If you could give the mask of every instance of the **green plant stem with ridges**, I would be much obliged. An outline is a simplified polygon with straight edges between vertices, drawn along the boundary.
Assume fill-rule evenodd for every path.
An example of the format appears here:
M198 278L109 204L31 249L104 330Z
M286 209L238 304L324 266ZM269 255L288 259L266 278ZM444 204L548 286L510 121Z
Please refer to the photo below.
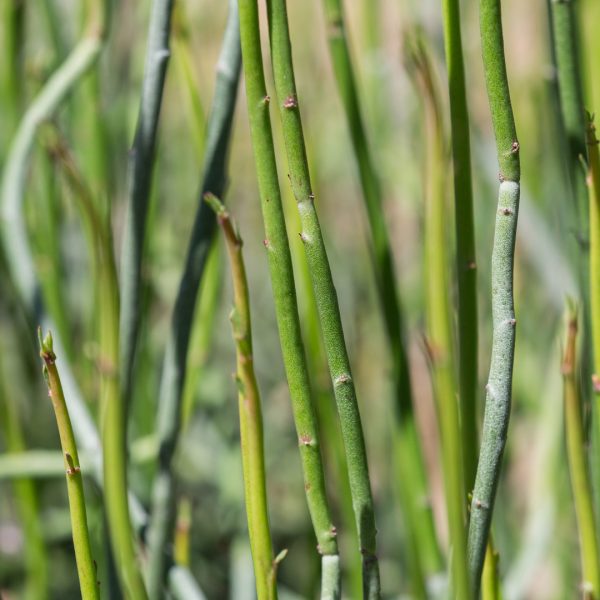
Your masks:
M468 544L469 564L473 597L478 597L481 576L497 487L500 475L510 416L516 323L514 312L513 285L514 254L520 193L520 169L519 146L511 103L505 62L500 0L480 0L480 24L484 70L500 171L500 184L492 256L492 306L493 328L491 364L486 391L486 400L480 453L471 507Z
M141 316L142 294L142 268L146 223L151 187L156 141L164 84L170 52L169 41L173 0L152 0L145 66L137 124L128 167L128 193L122 244L120 282L121 312L120 317L120 363L122 394L127 404L132 393L134 361Z
M148 535L148 563L147 576L150 599L162 598L168 564L172 559L169 550L174 528L176 511L175 478L173 462L181 430L182 416L182 402L191 330L199 287L204 274L206 262L214 238L215 224L214 214L201 197L208 192L221 195L225 192L227 178L226 174L227 160L241 64L238 20L236 3L231 0L228 20L217 68L215 95L207 129L207 137L200 194L183 270L172 314L159 391L157 425L160 448L158 469L153 486L151 519Z
M53 350L53 340L49 331L43 340L39 332L40 354L44 363L44 372L56 418L63 453L70 510L73 541L78 572L81 595L83 600L100 600L99 585L97 581L95 564L92 555L88 530L82 473L80 467L77 448L56 364L56 356Z
M340 572L337 543L325 490L324 475L318 433L300 327L292 264L281 199L269 112L270 99L266 91L263 68L257 4L256 0L239 0L240 26L249 120L266 238L264 242L267 252L283 361L289 387L300 451L308 506L322 559L322 583L321 598L339 599L340 589ZM327 590L331 590L329 597L323 593Z
M415 87L423 101L425 138L424 265L426 332L433 386L439 422L446 505L450 542L452 596L464 600L470 599L470 592L466 546L466 510L467 498L464 482L460 417L452 325L452 310L449 294L449 281L448 276L450 261L447 252L447 201L446 148L440 94L436 84L434 72L419 31L407 38L405 48L409 70L415 81Z
M258 600L277 600L276 574L277 564L274 560L269 524L264 457L263 426L260 394L254 370L249 295L245 267L242 254L242 242L225 208L216 197L207 194L206 199L216 213L218 222L223 232L229 257L233 285L234 305L230 317L233 335L236 345L240 432L246 508Z
M596 535L596 527L594 514L592 490L586 453L586 444L578 379L577 342L578 316L572 305L567 312L567 330L562 363L566 445L572 491L577 519L582 569L582 590L592 598L598 598L600 594L600 557Z
M467 494L471 491L474 483L477 465L478 443L477 411L478 381L478 331L477 280L471 168L470 135L460 20L460 0L443 0L444 32L450 106L451 139L454 182L454 202L456 241L456 269L458 284L458 319L459 381L461 416L461 434L463 442L464 477Z
M403 510L408 530L417 551L412 553L415 585L423 585L416 580L422 578L421 571L430 575L440 571L442 563L430 506L421 500L429 495L424 461L417 431L412 402L411 379L406 351L402 309L396 283L396 277L392 252L383 206L381 186L371 155L362 116L360 101L348 44L341 0L324 0L330 54L357 164L371 235L371 254L378 294L393 362L392 376L399 424L397 429L398 445L402 450L396 453L399 473L405 482L408 471L413 474L410 494L401 494Z
M346 348L336 292L314 203L295 84L286 6L285 0L268 0L267 4L272 60L276 92L288 159L291 185L296 199L303 230L300 235L304 245L311 276L331 378L333 383L348 461L349 477L363 566L363 591L366 598L380 598L379 568L376 553L376 532L373 502L369 478L365 445L355 389Z

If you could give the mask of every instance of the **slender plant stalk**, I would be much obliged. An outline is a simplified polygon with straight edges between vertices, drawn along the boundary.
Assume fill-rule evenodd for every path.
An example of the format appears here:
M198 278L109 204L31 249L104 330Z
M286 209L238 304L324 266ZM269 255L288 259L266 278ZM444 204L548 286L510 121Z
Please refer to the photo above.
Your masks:
M285 0L267 0L272 60L275 84L290 172L290 180L300 215L303 230L300 235L304 244L320 319L325 348L337 403L348 461L349 476L363 565L363 593L366 598L380 598L379 568L376 553L376 532L373 503L368 471L366 452L355 389L346 348L337 297L317 214L315 209L296 90Z
M500 170L500 181L491 268L493 329L491 362L487 389L481 447L471 507L468 546L471 582L474 598L478 595L482 570L510 416L516 322L514 313L513 284L514 253L520 192L520 170L519 147L509 91L504 53L500 0L480 0L480 21L484 69Z
M600 157L594 122L589 115L586 135L588 150L588 169L589 221L590 244L589 251L589 299L591 323L591 334L594 362L594 372L592 376L593 388L596 407L596 416L600 415L598 411L600 407L600 280L599 276L600 270Z
M456 241L456 266L458 285L458 331L461 434L463 442L464 478L467 493L471 491L474 483L477 465L478 447L477 409L478 383L478 333L477 280L475 248L469 121L466 91L460 19L460 0L443 0L444 34L450 105L450 116L454 185L454 198Z
M491 534L486 549L486 555L482 574L481 595L481 600L501 600L502 597L500 585L500 580L498 571L499 567L499 554L495 551Z
M182 404L191 328L198 291L215 230L215 218L210 208L200 198L189 243L186 260L171 319L171 328L166 351L159 394L159 408L157 424L160 447L158 472L154 484L150 527L148 534L148 582L150 597L154 599L162 598L169 556L167 552L174 528L176 507L175 480L172 462L181 430ZM238 20L236 3L232 0L217 71L217 79L212 111L207 128L208 134L201 187L201 193L223 194L226 186L226 165L241 63Z
M405 346L404 320L398 292L392 251L383 208L383 200L380 181L369 149L347 37L341 0L323 0L328 27L328 39L331 58L357 164L371 235L371 256L386 332L392 355L393 367L392 375L399 425L397 433L400 451L396 453L399 472L403 481L407 481L408 472L412 473L410 494L401 493L402 507L410 537L415 545L413 576L416 585L423 585L417 581L422 570L429 574L437 573L441 568L441 556L436 536L431 508L423 499L429 495L424 461L417 431L412 402L411 378Z
M50 332L42 339L41 329L39 333L40 353L44 363L44 372L55 414L63 453L70 509L72 533L81 593L83 600L99 600L100 596L98 583L96 577L96 570L91 550L87 522L83 482L77 448L56 364L56 356L53 350L53 340Z
M141 317L142 285L141 275L146 224L151 185L158 124L168 61L170 54L169 46L170 26L173 0L152 0L145 66L137 125L128 167L128 195L122 243L120 283L121 310L120 319L120 366L122 391L125 402L129 402L132 391L134 360Z
M95 272L98 279L98 326L100 382L101 430L103 453L104 498L112 546L122 588L127 597L133 600L143 600L147 595L140 573L133 542L133 529L128 505L127 472L126 404L121 393L118 371L119 349L119 296L110 225L97 214L91 193L83 181L76 165L68 150L57 141L56 152L81 208L82 215L94 237L94 254Z
M446 196L447 184L446 168L447 158L440 94L436 84L434 71L418 31L407 37L406 47L407 63L424 106L425 142L425 217L424 221L425 287L427 338L440 431L447 514L450 535L453 597L464 599L470 598L470 592L466 546L466 512L467 498L464 482L458 391L455 362L448 275L450 263L447 252L448 244L446 224L448 220Z
M336 599L340 594L340 573L336 533L332 523L326 495L317 424L311 398L311 392L299 321L292 265L281 199L269 112L270 99L266 91L263 67L257 4L256 0L241 0L239 4L242 50L250 126L265 232L264 244L267 252L283 361L289 387L300 451L308 506L322 559L322 575L321 598Z
M585 597L596 598L600 595L600 561L593 504L592 489L586 452L586 445L582 412L582 406L578 383L577 340L578 318L575 310L571 305L567 312L567 328L562 367L564 382L564 401L566 442L571 484L578 526L582 571L582 588Z
M251 323L248 286L242 252L242 241L235 229L228 212L215 196L207 194L206 199L217 215L218 222L223 232L231 266L234 298L234 306L230 317L233 335L236 344L237 364L237 376L242 457L247 518L256 582L258 600L277 599L276 572L276 564L273 559L273 553L268 514L264 457L263 427L260 395L253 364Z

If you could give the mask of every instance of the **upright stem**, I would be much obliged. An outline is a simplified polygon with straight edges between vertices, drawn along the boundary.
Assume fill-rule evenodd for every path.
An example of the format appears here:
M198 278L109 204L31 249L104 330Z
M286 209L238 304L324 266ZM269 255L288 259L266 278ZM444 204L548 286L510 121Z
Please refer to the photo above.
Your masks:
M481 592L481 600L501 600L502 596L501 594L499 572L499 556L494 547L491 534L486 548L486 553L482 575Z
M443 0L444 29L446 60L448 75L452 153L453 162L456 241L456 267L458 282L458 324L460 403L461 409L461 433L463 445L464 472L466 491L470 492L474 483L477 465L478 445L477 417L478 373L478 332L477 281L471 169L470 138L461 32L459 0Z
M337 403L348 461L349 477L363 563L363 587L365 598L380 598L379 568L376 553L376 531L373 504L363 432L343 331L336 292L314 203L314 196L311 185L295 82L285 0L267 0L273 71L289 166L291 184L297 203L303 230L300 236L304 244L320 319L325 348Z
M335 528L332 522L326 494L317 423L312 402L307 366L301 334L292 264L281 198L269 112L270 98L267 94L264 77L257 4L256 0L239 0L240 24L248 111L266 238L264 242L267 253L283 360L289 387L302 464L307 501L313 526L318 543L318 550L322 555L322 598L335 599L340 595L340 572Z
M234 306L230 316L237 357L237 375L242 456L247 517L257 590L258 600L273 600L277 599L276 574L277 563L274 562L268 515L264 458L263 429L260 395L253 364L251 323L248 288L242 252L242 241L234 227L227 211L217 198L208 194L206 198L216 212L219 224L223 230L231 267L234 298Z
M440 570L441 557L435 533L431 508L428 503L414 500L428 496L427 478L413 410L410 372L405 346L405 337L402 308L396 284L396 274L388 230L386 225L381 184L371 154L362 116L361 106L348 44L341 0L324 0L330 53L339 93L341 98L356 160L371 234L371 256L380 304L393 362L392 378L394 386L396 414L399 424L397 431L398 445L403 449L396 454L400 478L406 482L409 471L413 473L410 494L401 493L402 507L408 529L416 549L412 554L416 563L422 563L422 568L417 564L413 578L418 578L421 571L431 574Z
M73 540L81 593L83 600L100 600L99 587L96 576L96 569L91 550L87 522L83 482L77 448L61 384L56 365L56 356L53 350L53 341L50 331L42 341L41 331L39 335L40 353L44 363L44 371L57 422L63 454L70 510Z
M168 564L172 559L169 551L175 520L175 481L173 461L181 429L182 403L191 329L199 286L203 276L215 229L215 216L200 196L184 267L171 318L171 326L167 344L159 392L157 426L160 446L158 470L154 484L150 527L148 532L149 560L147 575L150 599L162 598ZM236 3L231 0L228 20L218 64L214 101L207 129L206 151L201 186L201 195L208 192L223 195L226 185L226 166L241 63L238 16Z
M122 245L120 283L121 309L120 320L120 364L122 393L126 403L130 400L133 382L133 366L141 315L142 287L141 275L146 223L149 201L159 116L168 61L170 54L169 45L170 25L173 0L152 0L145 66L137 125L128 167L128 195Z
M597 539L589 467L586 455L586 445L578 381L577 342L578 319L575 310L571 307L567 314L567 328L562 367L564 382L564 402L566 443L572 491L577 519L582 567L582 590L592 598L597 598L600 593L600 558Z
M470 596L466 549L466 495L464 481L458 394L454 357L454 344L452 327L448 272L450 263L448 253L446 196L447 182L445 165L447 160L439 92L437 88L432 68L420 35L416 34L407 40L407 53L413 70L417 88L424 104L425 140L425 209L424 232L425 254L425 283L427 340L429 348L433 385L439 419L445 491L451 550L453 597L467 600Z
M503 40L500 0L480 0L480 21L483 59L487 90L496 142L500 174L500 181L491 268L493 329L491 362L488 383L486 387L486 401L480 454L472 501L468 544L469 564L473 597L477 597L503 455L510 415L516 322L514 313L513 284L514 253L520 192L520 168L519 149L507 78Z

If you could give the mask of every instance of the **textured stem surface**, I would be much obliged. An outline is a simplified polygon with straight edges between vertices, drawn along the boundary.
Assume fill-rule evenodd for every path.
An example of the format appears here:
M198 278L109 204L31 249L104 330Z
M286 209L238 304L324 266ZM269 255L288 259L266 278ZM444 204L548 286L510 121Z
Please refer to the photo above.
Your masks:
M458 283L458 317L459 373L461 416L461 432L463 443L464 474L466 491L470 492L474 483L477 464L478 444L477 418L478 372L478 330L477 283L471 166L470 139L460 18L460 0L443 0L444 32L450 106L450 115L454 186L454 197L456 240L456 267Z
M87 521L83 483L77 448L56 364L56 356L53 350L53 342L50 331L42 341L41 331L39 335L40 353L44 363L44 372L57 423L63 454L71 519L72 534L82 599L87 600L99 600L100 596L99 587L96 576L96 569L91 550Z
M431 508L428 503L420 500L429 496L424 460L417 432L412 402L411 380L405 345L404 322L402 308L396 283L396 276L391 245L385 219L383 196L380 181L371 154L363 120L359 96L348 44L342 4L342 0L324 0L328 31L328 40L332 63L345 114L358 169L371 235L371 256L381 309L392 357L392 374L395 396L395 406L399 424L396 432L401 452L396 453L400 477L406 482L406 473L412 473L410 494L401 493L402 507L409 535L417 550L413 553L413 580L420 578L422 571L430 575L441 570L441 557L435 532ZM375 12L371 6L368 13ZM417 586L424 584L414 581Z
M503 39L500 0L480 0L480 22L484 70L500 169L500 181L492 257L492 305L493 327L491 366L486 391L486 399L481 447L472 501L468 543L469 561L473 597L477 597L490 527L495 496L500 474L510 415L516 322L514 313L513 282L514 255L520 192L520 170L519 149L507 78Z
M145 234L159 117L168 61L170 55L169 42L171 17L173 0L152 0L144 74L136 130L128 164L128 192L121 255L120 290L121 303L120 326L120 356L121 386L125 402L129 403L133 382L133 367L141 316L142 296L142 264Z
M277 564L273 559L273 553L268 514L264 457L263 427L260 395L253 365L251 321L248 286L242 252L242 242L224 206L213 196L207 194L206 198L217 214L217 219L224 233L232 274L234 306L230 316L237 357L237 376L242 457L247 518L255 575L258 600L275 600L277 596L276 579L275 575Z
M380 598L379 568L376 553L376 531L373 504L364 439L354 384L345 342L336 292L317 214L310 180L294 73L286 4L285 0L267 0L272 61L277 98L290 172L289 177L299 211L302 228L300 236L304 244L321 324L322 333L341 424L348 461L349 478L363 564L363 596L370 598Z
M169 551L175 519L175 479L172 462L181 428L182 402L191 329L198 290L214 235L215 225L214 213L202 199L202 195L209 192L220 195L224 193L226 185L226 166L241 63L238 16L236 3L231 0L229 15L217 69L217 76L213 106L207 129L208 134L199 201L187 252L186 260L174 306L159 392L157 426L160 446L159 457L159 466L154 485L150 527L148 537L149 548L148 581L150 598L157 600L162 597L168 562L172 560Z
M575 310L570 308L567 315L567 329L562 368L564 383L564 396L565 426L567 453L572 490L578 527L582 572L582 590L592 598L597 598L600 592L600 569L599 554L593 505L592 489L586 452L586 444L582 414L581 399L578 386L577 337L578 322Z
M267 253L274 297L275 308L284 365L288 382L298 437L307 501L322 560L322 590L331 589L333 593L322 598L338 599L340 592L339 580L340 574L338 561L326 557L337 557L336 531L332 524L326 493L317 426L312 400L299 320L291 258L282 206L269 113L269 97L266 92L263 67L257 4L255 0L240 0L240 23L249 119L266 237L264 242Z

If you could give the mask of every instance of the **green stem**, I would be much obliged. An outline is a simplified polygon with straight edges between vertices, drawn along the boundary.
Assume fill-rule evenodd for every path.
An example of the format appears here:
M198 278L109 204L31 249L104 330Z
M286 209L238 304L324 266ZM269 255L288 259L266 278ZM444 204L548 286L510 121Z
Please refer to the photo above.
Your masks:
M148 533L149 557L147 575L150 597L154 599L162 598L169 556L168 550L175 522L176 503L173 461L181 429L183 395L191 327L198 291L215 231L215 218L210 208L200 198L189 243L184 269L182 274L172 315L159 392L157 426L160 446L158 471L153 488L153 496L150 527ZM208 133L201 190L201 194L210 193L223 195L226 185L226 168L241 62L238 17L236 3L231 0L229 16L218 65L215 95L207 129Z
M276 316L284 365L289 387L300 451L308 506L320 553L323 555L322 566L322 598L338 599L340 592L339 580L340 576L337 542L326 495L317 424L314 411L299 320L292 264L281 199L269 112L270 99L266 91L263 68L257 4L255 0L241 0L239 4L241 37L248 110L266 238L264 242L267 253L274 297ZM323 595L325 590L333 590L330 596Z
M415 585L422 585L417 580L422 569L431 575L441 569L441 558L430 508L425 502L413 502L414 498L428 497L427 480L424 461L417 432L413 408L410 372L405 346L404 318L396 283L396 276L390 240L385 218L381 185L370 151L364 124L356 82L348 44L341 0L324 0L327 23L330 54L357 164L371 235L371 256L379 298L393 361L393 377L397 414L399 425L397 431L402 452L395 453L399 472L405 474L410 471L416 476L412 481L410 494L402 494L403 509L410 535L417 549L414 556L416 562L413 574Z
M481 600L501 600L502 596L500 587L499 568L499 556L494 547L492 540L492 536L490 535L487 546L482 575L481 590Z
M477 598L495 497L500 474L510 415L516 322L514 313L513 282L514 253L520 192L520 169L519 146L511 103L505 63L500 0L480 0L480 23L484 69L500 170L500 181L491 268L493 329L491 362L487 389L481 447L472 501L468 543L469 563L473 596Z
M460 411L457 387L448 275L450 263L448 255L446 192L447 188L446 165L447 159L440 96L430 60L418 31L412 36L407 38L406 49L410 71L414 77L416 86L424 105L425 143L425 209L424 232L426 319L427 339L440 431L447 514L450 535L453 597L467 600L470 596L469 578L467 567L466 536L466 504L467 498L464 481L460 419Z
M336 292L317 214L315 209L296 90L285 0L267 0L272 60L275 84L289 166L291 184L297 203L303 230L300 235L304 245L311 276L331 378L333 383L348 461L349 478L363 564L363 592L366 598L380 598L379 567L376 552L376 532L372 494L369 478L365 445L355 389L345 342Z
M467 493L471 491L474 483L477 465L478 445L477 410L478 382L478 335L477 280L471 170L470 136L462 43L459 0L443 0L444 34L450 105L450 116L454 185L454 197L456 240L456 267L458 283L458 324L460 403L461 407L461 432L463 443L464 474Z
M582 410L577 378L578 369L577 358L577 335L578 321L576 311L570 306L567 315L567 330L562 367L564 382L564 396L565 428L568 462L578 527L583 578L582 587L585 597L598 598L600 593L600 558L596 533L591 484L588 467Z
M153 0L152 4L146 53L146 59L137 124L128 167L128 194L122 244L120 281L121 308L120 321L120 364L122 393L126 403L129 403L133 384L133 367L141 316L142 288L142 279L141 275L147 214L148 210L158 124L168 61L170 54L169 45L170 25L173 0Z
M229 257L232 274L234 305L230 318L236 347L237 363L237 377L242 457L247 518L256 582L258 600L275 600L277 596L276 579L275 575L276 565L274 561L268 514L264 457L263 428L260 395L253 365L251 323L248 288L242 252L242 241L235 229L228 213L220 202L215 196L207 194L206 199L216 213L218 222L223 232Z
M96 579L96 570L91 551L87 522L83 482L79 461L77 448L56 364L56 356L53 350L53 341L50 331L43 340L39 331L40 353L44 363L44 371L57 422L64 459L64 467L66 471L67 490L70 508L73 541L81 592L83 600L99 600L100 596L98 583Z

